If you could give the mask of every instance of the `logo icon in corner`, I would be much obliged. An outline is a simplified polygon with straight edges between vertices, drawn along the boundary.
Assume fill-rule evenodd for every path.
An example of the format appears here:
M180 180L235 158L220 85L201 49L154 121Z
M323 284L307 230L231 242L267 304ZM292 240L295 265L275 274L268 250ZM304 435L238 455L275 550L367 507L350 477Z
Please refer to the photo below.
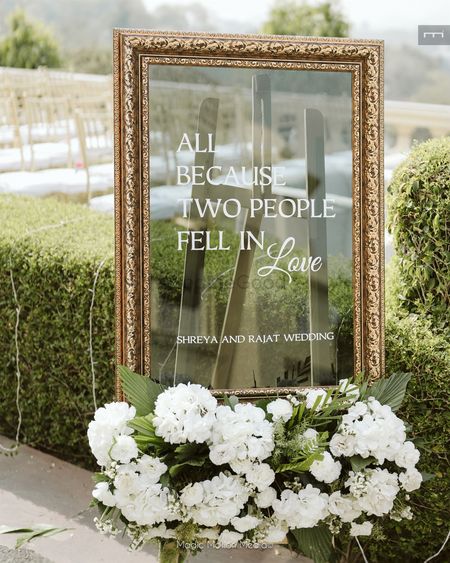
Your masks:
M450 25L418 25L418 45L450 45Z

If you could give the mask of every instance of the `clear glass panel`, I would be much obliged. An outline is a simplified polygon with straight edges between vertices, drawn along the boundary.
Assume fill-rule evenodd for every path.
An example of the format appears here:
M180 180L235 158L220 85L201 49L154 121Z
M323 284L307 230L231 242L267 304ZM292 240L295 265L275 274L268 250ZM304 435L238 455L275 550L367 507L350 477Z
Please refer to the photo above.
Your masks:
M331 384L353 372L352 215L351 73L155 65L150 67L150 125L151 309L152 377L167 384L191 381L216 388L280 387Z

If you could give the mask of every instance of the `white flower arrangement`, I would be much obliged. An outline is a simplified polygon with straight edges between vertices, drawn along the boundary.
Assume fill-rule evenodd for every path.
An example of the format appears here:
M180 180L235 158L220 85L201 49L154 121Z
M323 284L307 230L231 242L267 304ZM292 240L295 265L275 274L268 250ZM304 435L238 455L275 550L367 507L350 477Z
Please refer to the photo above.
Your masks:
M404 395L408 378L403 375L394 376L370 387L343 380L336 389L299 391L295 396L261 400L255 404L241 403L234 397L221 404L207 389L195 384L183 384L167 389L124 368L121 372L125 395L133 407L124 402L108 404L97 411L88 429L89 445L101 469L92 495L102 514L96 521L100 531L114 535L124 525L134 550L155 539L161 546L160 561L177 561L180 554L196 553L205 543L219 547L268 543L287 543L292 549L316 559L309 534L318 535L331 552L341 538L371 536L380 517L411 518L408 493L420 487L422 476L416 468L420 455L413 443L407 439L405 425L394 413ZM142 397L136 389L147 389L148 396Z

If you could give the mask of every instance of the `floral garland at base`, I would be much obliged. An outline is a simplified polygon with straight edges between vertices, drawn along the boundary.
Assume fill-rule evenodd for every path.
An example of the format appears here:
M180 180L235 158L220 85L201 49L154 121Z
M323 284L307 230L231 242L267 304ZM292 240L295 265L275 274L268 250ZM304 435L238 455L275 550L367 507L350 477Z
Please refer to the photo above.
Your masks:
M223 547L261 547L280 542L318 562L327 561L345 547L351 537L380 536L378 520L385 516L397 520L412 518L408 493L420 487L423 478L416 467L420 455L413 442L407 440L405 424L394 412L401 405L409 378L408 374L396 374L371 385L344 380L335 389L304 389L286 398L262 399L254 404L241 402L235 397L226 397L221 405L206 388L196 384L182 384L166 388L121 366L120 371L124 393L130 404L123 402L110 403L97 410L88 430L89 445L102 470L95 475L94 502L102 514L94 520L100 532L115 535L124 527L130 539L130 549L139 549L152 540L160 543L160 563L180 563L206 546Z

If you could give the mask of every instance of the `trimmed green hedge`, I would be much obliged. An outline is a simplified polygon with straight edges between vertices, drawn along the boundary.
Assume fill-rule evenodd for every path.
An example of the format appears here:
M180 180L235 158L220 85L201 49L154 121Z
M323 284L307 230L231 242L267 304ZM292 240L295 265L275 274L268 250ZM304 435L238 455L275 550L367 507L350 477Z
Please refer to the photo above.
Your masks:
M416 313L431 319L436 330L450 332L450 137L429 140L415 146L405 160L396 170L389 188L389 202L388 226L393 236L396 253L394 261L396 271L395 280L395 291L400 313Z
M18 417L15 403L16 383L15 338L16 307L11 282L11 272L15 284L20 311L18 331L19 365L22 377L20 400L23 419L21 441L81 465L92 466L86 435L87 425L94 411L89 348L89 323L94 277L102 260L106 259L98 275L93 312L93 354L95 362L97 405L110 401L114 394L114 304L113 223L111 218L100 215L76 204L61 203L51 199L43 200L0 195L0 307L1 311L0 344L0 433L14 437Z
M409 385L405 402L399 415L408 421L412 428L413 436L421 450L421 457L418 467L421 472L434 474L434 478L424 483L419 491L411 493L411 501L414 517L412 521L397 522L387 520L383 526L383 532L387 541L370 542L368 548L369 560L374 562L395 561L422 562L436 552L442 545L448 532L450 485L448 446L450 438L450 416L448 388L450 377L450 346L447 338L432 331L431 323L412 315L401 320L389 316L386 325L386 373L401 371L411 372L413 376ZM444 555L432 561L449 561L449 553L447 549Z

